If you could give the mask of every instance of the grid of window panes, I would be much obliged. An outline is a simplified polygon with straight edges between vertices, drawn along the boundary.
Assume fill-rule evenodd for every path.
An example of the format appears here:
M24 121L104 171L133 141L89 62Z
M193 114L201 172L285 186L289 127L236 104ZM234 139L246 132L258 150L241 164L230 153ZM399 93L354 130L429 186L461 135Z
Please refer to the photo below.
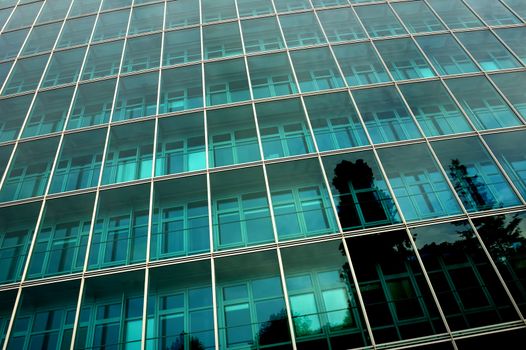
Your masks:
M522 144L526 138L526 0L0 0L0 344L3 349L384 349L389 348L470 349L520 343L526 339L526 158Z

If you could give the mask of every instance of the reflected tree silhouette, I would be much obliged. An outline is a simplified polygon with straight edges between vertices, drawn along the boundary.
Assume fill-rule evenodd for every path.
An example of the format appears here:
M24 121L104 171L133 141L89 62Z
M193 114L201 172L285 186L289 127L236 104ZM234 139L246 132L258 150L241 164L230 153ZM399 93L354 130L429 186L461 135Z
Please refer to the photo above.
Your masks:
M495 202L489 193L487 185L479 180L478 175L469 175L467 167L461 163L458 159L453 159L449 167L449 172L453 185L459 196L464 202L472 202L475 206L477 210L495 208Z

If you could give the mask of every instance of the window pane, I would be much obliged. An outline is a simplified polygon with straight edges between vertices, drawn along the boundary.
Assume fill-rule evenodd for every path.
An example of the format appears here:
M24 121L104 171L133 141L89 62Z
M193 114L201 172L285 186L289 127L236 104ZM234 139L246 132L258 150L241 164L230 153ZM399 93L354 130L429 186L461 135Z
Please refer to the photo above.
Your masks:
M457 36L465 47L467 48L475 59L483 69L488 71L502 69L519 67L521 66L518 60L514 58L490 31L475 31L471 32L458 33Z
M114 41L112 42L91 46L90 46L87 59L85 65L82 75L83 80L96 78L110 75L114 75L118 73L124 44L124 41Z
M288 99L290 100L277 101L262 103L256 105L256 110L262 142L265 159L269 159L304 154L314 152L314 146L306 117L299 99Z
M203 20L204 23L228 19L237 17L236 13L236 9L235 0L202 0L201 5L202 6Z
M242 48L238 22L230 22L227 23L209 26L205 26L203 29L203 42L205 59L209 59L237 55L242 53Z
M388 40L380 41L375 43L381 55L393 77L395 80L399 80L423 78L427 78L435 76L435 74L412 40L403 38L405 39Z
M337 88L345 86L343 80L339 72L335 61L328 48L313 48L315 49L302 50L291 52L291 58L302 92L314 91Z
M105 161L102 182L104 184L118 183L151 177L152 173L152 162L154 121L145 121L147 122L135 123L118 126L111 128L109 144Z
M144 74L128 76L121 78L118 85L118 93L115 101L113 118L112 121L116 121L130 119L152 115L156 113L157 101L158 79L158 72L153 72Z
M155 175L159 176L176 173L200 170L206 168L205 149L204 122L204 117L202 113L196 113L194 114L180 115L170 118L163 118L159 120L158 133L158 141L155 171Z
M366 34L363 29L351 8L339 8L339 9L320 11L317 13L326 35L330 43L342 41L347 41L365 38Z
M382 4L379 5L364 6L356 7L355 9L362 22L370 36L373 37L395 36L407 33L393 13L389 6Z
M448 26L449 28L454 29L460 28L481 27L483 25L461 0L428 0L428 2Z
M150 186L145 184L115 189L101 192L92 236L88 260L88 269L92 270L116 266L128 265L145 261L148 225L148 209Z
M444 26L440 22L426 4L425 2L421 1L413 1L415 2L397 3L392 4L393 8L411 33L426 32L445 30Z
M466 0L466 2L472 9L476 11L479 16L489 25L506 25L520 23L520 21L501 3L497 1L487 0Z
M105 123L109 121L116 82L116 78L109 80L104 80L86 84L79 85L69 119L67 129L73 129Z
M372 152L367 151L324 157L323 162L327 177L329 181L341 226L346 231L399 223L400 218L385 181Z
M28 58L18 60L15 65L4 88L2 95L5 95L27 91L36 89L40 80L42 74L50 55L42 55L40 56L35 56Z
M161 34L144 36L127 39L126 46L121 71L123 73L159 67L160 62L161 40Z
M501 91L520 114L524 117L526 117L526 74L522 72L517 72L515 73L511 73L491 75L491 78L496 84Z
M91 35L96 16L95 15L91 16L72 19L66 21L59 40L57 44L57 48L61 48L73 46L87 43Z
M99 15L96 26L92 41L96 42L94 41L106 40L106 39L123 37L126 33L130 11L130 9L125 9L119 11L103 13Z
M78 78L86 50L84 47L70 50L55 52L52 57L42 83L42 87L48 87L76 82Z
M242 59L231 60L205 64L205 75L207 98L207 106L236 102L246 100L250 98L245 67L244 63Z
M475 72L479 71L479 70L471 59L450 34L442 34L444 35L422 36L416 38L417 42L430 60L438 72L443 75L452 74L457 74Z
M194 65L192 66L183 67L167 70L162 70L161 91L159 113L167 113L202 107L203 102L202 74L200 65Z
M20 55L26 55L38 53L51 50L53 47L56 40L61 27L61 23L54 23L50 24L34 27L30 34L22 51Z
M69 17L76 16L84 14L93 13L97 12L101 2L101 0L85 0L81 1L76 1L73 5L70 11L69 16Z
M17 6L11 17L4 30L9 30L16 29L28 26L34 22L37 15L39 11L43 4L43 2L36 2L21 6Z
M420 336L436 334L444 331L444 327L422 271L418 263L407 234L405 230L400 230L346 239L351 259L354 266L359 286L375 339L379 342L387 342Z
M166 29L183 26L196 24L199 23L200 16L199 13L199 3L193 0L178 0L176 1L168 1L166 4L166 21L165 25Z
M362 85L386 82L390 80L384 67L375 51L370 43L358 43L356 44L335 46L333 49L336 57L348 84L350 86Z
M305 97L305 102L309 118L311 123L318 148L320 151L324 151L361 146L368 144L366 136L355 109L347 93L336 93Z
M102 10L105 10L118 8L130 6L132 4L132 0L104 0L102 7Z
M0 100L0 142L13 140L17 138L33 98L33 94Z
M275 5L278 12L285 12L299 10L307 9L311 8L311 7L308 0L274 0Z
M466 132L472 131L472 128L445 88L440 82L433 81L421 83L400 85L400 88L408 104L426 136L435 136Z
M254 98L264 98L297 93L297 90L292 71L287 55L283 52L278 54L249 57L248 62L251 80L251 84Z
M196 28L189 29L166 32L164 38L163 65L166 66L183 63L197 61L201 59L200 29Z
M391 186L406 220L411 221L460 214L461 210L451 190L425 144L417 144L405 146L381 149L378 152Z
M245 49L247 53L262 51L266 51L282 49L285 47L277 21L275 17L266 17L241 21Z
M280 16L280 21L287 44L288 47L295 47L312 45L324 43L326 42L320 27L313 13L307 12L308 13L303 13L284 16Z
M486 150L477 138L465 138L433 142L432 145L440 161L448 176L464 205L467 211L471 212L505 207L521 204L497 166L490 157Z
M239 12L240 17L245 17L269 14L274 12L272 2L272 0L237 0L237 4Z
M129 34L134 34L146 32L156 31L162 29L162 25L164 13L164 3L145 6L134 7L132 13L130 23Z
M461 221L452 223L433 225L411 229L417 247L448 323L452 330L456 330L499 323L518 319L503 287L482 248L473 230L467 221Z
M210 111L207 114L208 139L209 151L209 167L216 167L249 162L260 160L260 152L252 108L249 104L248 106L237 107Z
M41 23L64 18L70 6L71 2L68 0L56 0L52 1L46 1L40 14L38 18L37 23Z
M503 0L502 2L509 6L514 11L522 17L523 19L526 18L526 4L521 0Z
M242 247L265 243L273 242L274 238L262 169L259 166L222 172L212 173L210 177L212 200L213 227L215 248L219 250L238 247ZM239 179L245 179L241 183Z
M517 117L489 82L483 77L473 77L469 78L446 80L447 85L451 90L475 126L478 130L515 126L521 124Z
M183 256L201 253L209 251L210 239L208 215L208 206L206 188L206 177L202 175L155 183L153 223L150 250L150 260L164 259L177 256Z
M13 58L17 56L19 51L20 50L25 39L29 31L27 28L23 30L14 31L3 33L0 37L0 59L5 60Z
M524 41L524 38L526 34L526 27L518 27L514 28L496 29L495 31L500 38L507 44L522 61L526 65L526 45Z
M280 240L285 240L334 233L338 232L334 213L320 167L317 159L302 160L268 165L267 170L278 236Z
M405 106L400 96L394 87L379 88L364 90L360 90L353 92L357 106L374 143L391 142L422 137L410 113Z

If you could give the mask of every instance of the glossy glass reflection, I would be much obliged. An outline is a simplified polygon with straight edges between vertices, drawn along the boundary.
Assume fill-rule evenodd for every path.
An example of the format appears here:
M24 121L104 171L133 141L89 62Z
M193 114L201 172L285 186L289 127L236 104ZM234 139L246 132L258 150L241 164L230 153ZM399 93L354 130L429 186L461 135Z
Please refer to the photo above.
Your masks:
M436 17L424 1L415 1L413 2L404 2L392 4L395 11L402 20L411 33L426 32L430 32L444 30L446 29Z
M371 151L360 152L324 157L323 162L327 177L330 184L333 198L342 229L346 231L399 223L400 219L395 205L379 167Z
M18 60L14 66L12 71L3 89L2 95L5 95L23 92L36 89L39 83L49 57L49 55L40 55Z
M341 8L337 9L320 11L317 14L329 42L347 41L365 38L366 34L359 22L354 12L351 8Z
M501 92L505 95L508 100L513 106L518 113L524 118L526 117L526 73L520 72L516 72L512 73L508 73L491 75L491 79L497 86Z
M490 0L466 0L466 3L489 25L506 25L520 23L517 17L510 12L501 2L497 2Z
M119 80L117 94L114 106L112 121L116 121L137 118L152 115L156 113L157 105L158 81L158 72L152 72L143 74L123 77Z
M395 80L399 80L423 78L427 78L435 76L433 70L412 40L404 38L405 39L388 40L378 41L375 44L381 55L391 74Z
M250 57L249 56L248 63L251 80L251 84L254 98L264 98L292 94L297 92L297 88L287 54L285 53Z
M526 45L523 40L526 34L526 27L518 27L516 28L512 28L496 29L495 31L497 34L514 53L522 60L523 64L526 64Z
M283 49L285 46L278 23L275 17L265 17L254 19L241 21L244 45L247 53Z
M243 53L239 28L239 24L236 22L225 23L203 27L203 32L204 58L208 59L224 57L241 54Z
M163 66L173 65L201 60L201 52L200 31L197 27L192 29L188 29L166 32L164 35Z
M114 92L116 85L116 78L109 80L104 80L86 84L79 85L76 95L74 99L73 106L68 120L67 129L73 129L106 123L108 122L111 114Z
M189 109L198 108L203 106L203 91L201 75L202 75L202 70L200 65L189 66L166 70L162 70L161 75L161 84L159 110L159 114L181 111ZM153 96L152 94L152 104L153 102Z
M378 37L393 36L405 34L405 30L388 5L384 4L377 5L355 7L355 9L358 16L365 27L369 35L374 38Z
M52 57L49 66L42 82L42 87L48 87L77 82L83 60L86 52L85 48L74 49L65 51L55 52Z
M291 58L301 91L303 92L316 91L343 87L344 83L332 54L328 48L315 48L313 49L303 50L291 52Z
M474 13L467 7L463 1L459 0L428 0L428 2L450 29L478 27L483 26L482 22L478 19Z
M161 39L161 34L156 35L144 36L131 38L127 40L121 69L121 73L131 72L145 69L149 69L158 67L160 63Z
M282 27L286 42L288 47L295 47L312 45L324 43L326 42L325 38L318 22L312 12L307 12L298 14L280 16L279 19Z
M113 41L111 42L90 46L87 59L82 74L82 78L83 80L96 78L110 75L114 75L118 73L120 64L124 41Z
M17 138L31 103L33 96L32 94L21 96L0 100L0 142L8 141Z
M339 45L332 48L344 75L348 85L351 86L371 84L386 82L390 80L386 71L376 52L370 43L355 43L357 44L343 45Z
M205 66L206 96L206 103L208 106L235 102L246 100L250 98L249 90L245 66L241 58L232 60L208 63Z

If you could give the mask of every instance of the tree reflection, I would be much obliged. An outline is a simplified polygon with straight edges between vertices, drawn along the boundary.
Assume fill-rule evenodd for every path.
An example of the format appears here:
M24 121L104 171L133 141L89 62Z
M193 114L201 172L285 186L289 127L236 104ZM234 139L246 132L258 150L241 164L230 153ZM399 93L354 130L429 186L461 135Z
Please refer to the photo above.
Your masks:
M457 159L453 159L449 168L449 172L451 180L455 189L465 205L471 208L474 206L476 210L490 209L496 207L496 203L492 197L487 186L484 182L479 180L478 175L469 175L468 168Z

